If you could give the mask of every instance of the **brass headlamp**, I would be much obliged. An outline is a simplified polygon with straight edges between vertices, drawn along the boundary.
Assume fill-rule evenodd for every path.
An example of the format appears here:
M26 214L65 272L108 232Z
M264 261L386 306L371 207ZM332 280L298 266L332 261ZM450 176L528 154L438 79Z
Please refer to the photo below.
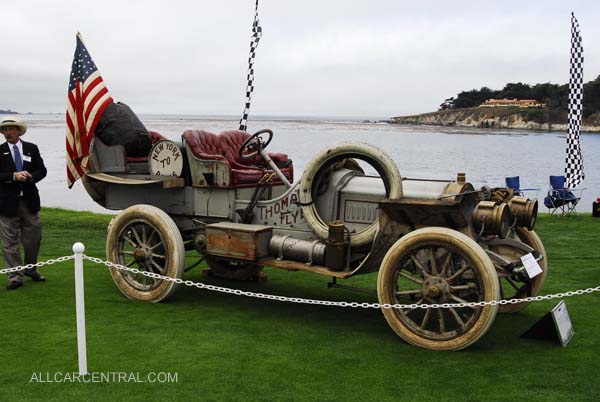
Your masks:
M482 235L496 235L502 238L507 237L511 226L511 215L509 206L505 203L498 203L491 201L480 201L477 205L474 211L472 219L473 225L477 232Z
M538 209L538 201L535 199L531 200L524 197L513 197L508 203L510 210L511 214L516 220L516 226L524 227L529 230L533 230L536 222Z

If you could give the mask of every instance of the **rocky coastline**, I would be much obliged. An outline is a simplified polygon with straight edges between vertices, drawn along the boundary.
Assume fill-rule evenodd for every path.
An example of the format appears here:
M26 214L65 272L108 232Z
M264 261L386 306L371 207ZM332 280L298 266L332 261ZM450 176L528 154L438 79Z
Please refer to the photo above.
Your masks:
M467 127L489 128L496 129L519 129L543 131L568 131L567 114L558 114L547 108L534 108L500 107L492 108L472 107L474 108L450 109L416 115L391 117L387 122L391 124L416 125L425 125ZM583 120L582 131L587 132L600 133L600 113L596 113Z

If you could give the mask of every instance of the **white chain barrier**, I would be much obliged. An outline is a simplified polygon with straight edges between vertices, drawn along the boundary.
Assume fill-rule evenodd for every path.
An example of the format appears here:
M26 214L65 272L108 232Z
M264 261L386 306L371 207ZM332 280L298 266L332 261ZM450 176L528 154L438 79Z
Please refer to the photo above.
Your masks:
M383 309L422 309L445 308L478 307L513 304L556 299L600 292L600 286L547 295L521 298L460 303L406 304L391 304L347 302L330 301L273 295L246 291L201 283L179 278L174 278L117 264L94 257L83 255L83 259L112 268L161 280L169 281L191 287L224 293L255 298L302 304L320 305L341 307ZM0 269L0 274L22 271L37 267L47 266L75 259L74 254L32 264L4 269Z
M10 268L0 269L0 274L4 274L28 270L32 268L45 266L54 264L71 260L75 258L74 254L69 256L65 256L54 259L50 259L46 261L39 262L35 264L29 264L22 266L18 266Z
M480 307L500 305L515 304L519 303L557 299L596 292L600 292L600 286L584 289L541 296L534 296L518 299L511 299L458 303L424 304L391 304L347 302L343 301L339 302L281 296L258 293L205 284L161 275L157 273L144 271L137 269L117 264L94 257L83 255L84 259L107 267L142 275L148 277L182 284L186 286L229 294L263 299L302 304L320 305L341 307L383 309L422 309L445 308L474 307Z
M481 307L547 300L600 292L600 286L549 295L528 297L520 299L499 300L459 303L417 304L391 304L325 301L321 300L289 297L251 292L206 284L178 278L174 278L121 265L83 254L85 249L82 243L75 243L73 247L74 255L65 256L33 264L29 264L10 268L0 269L0 274L4 274L26 270L36 267L47 266L75 259L75 281L78 355L79 371L80 375L87 375L87 350L85 326L85 312L83 292L83 260L87 260L97 264L104 265L112 269L116 269L156 279L168 281L191 287L224 293L255 298L302 304L357 308L384 309L429 309L440 308Z

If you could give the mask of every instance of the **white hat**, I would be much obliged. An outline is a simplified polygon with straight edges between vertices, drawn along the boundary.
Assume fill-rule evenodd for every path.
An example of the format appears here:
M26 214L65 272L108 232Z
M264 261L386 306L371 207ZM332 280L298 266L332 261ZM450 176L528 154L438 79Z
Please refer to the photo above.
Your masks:
M0 130L1 132L4 127L14 126L19 128L20 130L20 134L18 135L22 136L27 130L27 126L25 122L21 121L18 117L14 116L9 116L4 118L3 118L1 122L0 123Z

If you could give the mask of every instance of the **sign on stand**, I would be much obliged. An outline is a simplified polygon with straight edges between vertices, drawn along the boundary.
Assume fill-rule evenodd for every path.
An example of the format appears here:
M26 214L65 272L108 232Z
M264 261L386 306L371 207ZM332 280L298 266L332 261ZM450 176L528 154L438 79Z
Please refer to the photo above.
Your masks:
M558 340L562 347L566 347L575 334L565 301L561 301L549 312L546 314L529 329L520 336L524 338L547 339Z

